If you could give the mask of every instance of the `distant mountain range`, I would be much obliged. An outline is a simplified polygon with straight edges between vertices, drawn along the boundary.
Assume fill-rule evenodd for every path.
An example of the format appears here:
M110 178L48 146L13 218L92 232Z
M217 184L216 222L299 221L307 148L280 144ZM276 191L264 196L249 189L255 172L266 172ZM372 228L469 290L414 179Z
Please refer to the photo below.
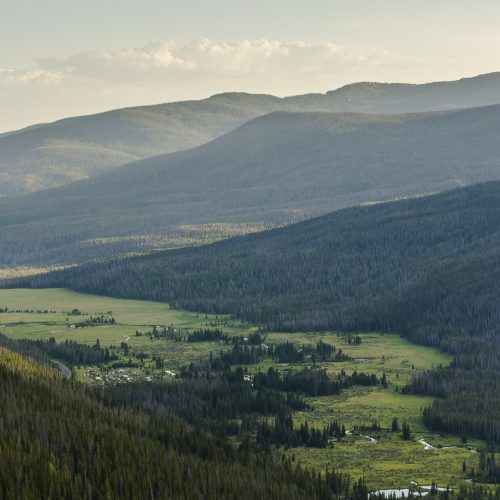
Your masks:
M36 125L23 130L0 135L0 196L23 194L62 185L76 180L85 179L123 164L157 155L193 148L225 134L251 119L274 111L353 112L384 114L403 113L500 104L500 72L452 82L440 82L423 85L368 83L357 83L323 94L310 94L285 98L237 93L220 94L205 100L173 103L117 110L95 115L66 119L54 123Z
M155 248L166 248L207 241L278 225L282 225L352 205L445 190L478 182L500 179L500 105L462 110L399 115L374 115L343 113L274 113L258 118L199 148L143 160L84 181L26 196L0 199L0 265L73 263L123 252L141 252Z
M22 280L13 286L68 287L75 290L113 296L157 300L198 311L229 313L246 320L262 324L271 330L298 331L339 329L346 331L378 330L405 333L415 341L438 346L455 353L460 345L449 340L460 337L498 340L498 320L500 313L500 182L490 182L419 198L345 209L285 227L231 239L204 246L180 249L95 263Z
M500 372L500 337L498 331L500 306L500 182L491 182L420 198L347 209L282 228L232 239L205 246L175 250L88 264L42 276L17 280L1 286L68 287L74 290L113 296L164 301L174 306L201 312L227 313L272 331L366 331L397 332L414 342L437 347L454 355L452 367L424 372L415 372L407 391L439 397L424 413L424 420L431 430L500 442L500 394L498 387ZM392 370L389 377L400 376Z

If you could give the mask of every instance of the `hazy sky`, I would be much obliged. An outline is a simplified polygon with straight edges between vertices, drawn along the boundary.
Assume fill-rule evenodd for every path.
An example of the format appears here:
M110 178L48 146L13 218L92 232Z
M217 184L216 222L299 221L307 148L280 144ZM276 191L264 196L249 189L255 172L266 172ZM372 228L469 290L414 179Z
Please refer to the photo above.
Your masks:
M350 82L365 80L419 82L452 79L500 70L500 1L496 0L272 0L232 1L218 0L193 1L143 0L0 0L0 132L38 122L125 106L204 97L223 91L263 92L282 95L329 90Z

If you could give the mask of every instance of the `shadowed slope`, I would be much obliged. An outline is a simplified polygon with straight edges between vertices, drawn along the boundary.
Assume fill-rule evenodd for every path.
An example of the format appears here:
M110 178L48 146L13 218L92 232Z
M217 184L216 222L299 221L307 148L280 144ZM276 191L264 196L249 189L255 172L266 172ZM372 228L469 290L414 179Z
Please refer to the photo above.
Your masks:
M309 111L387 113L417 112L441 109L480 106L500 103L500 74L494 73L452 82L440 82L423 85L368 83L357 83L323 94L310 94L281 99L273 96L238 93L220 94L204 100L172 103L116 110L100 114L66 119L54 123L37 125L21 130L0 135L0 196L26 193L48 188L87 178L132 161L156 155L192 148L218 137L251 119L275 111Z
M270 226L284 224L355 204L443 190L476 182L500 179L500 105L452 112L388 116L317 113L276 113L257 119L210 143L194 150L148 159L86 181L24 197L0 199L0 229L1 265L33 263L69 263L126 251L142 251L152 248L164 248L207 241Z

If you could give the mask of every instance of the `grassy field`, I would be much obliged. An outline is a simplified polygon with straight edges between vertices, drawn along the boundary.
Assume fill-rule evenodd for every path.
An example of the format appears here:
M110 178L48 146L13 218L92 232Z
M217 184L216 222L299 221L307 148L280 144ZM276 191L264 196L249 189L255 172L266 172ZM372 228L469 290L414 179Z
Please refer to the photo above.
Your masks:
M67 313L78 308L82 313L95 315L104 312L111 312L120 324L131 326L137 326L167 324L175 324L181 327L195 328L205 324L205 315L201 315L170 309L168 305L162 303L147 301L119 299L83 294L63 289L30 290L24 289L16 289L12 290L0 290L0 307L6 307L10 309L53 310L57 312L56 320L61 321L68 317ZM5 315L9 321L26 319L26 315ZM46 316L38 315L35 319L46 320ZM84 337L79 341L85 341Z
M364 476L370 488L407 487L410 480L425 485L435 481L441 486L458 486L462 481L462 462L471 467L477 467L478 456L461 442L458 436L430 434L425 428L421 417L423 408L432 403L432 398L401 394L401 389L416 371L450 364L451 357L435 349L414 345L395 334L361 333L362 345L348 345L346 335L337 332L305 333L269 333L265 341L268 345L289 340L297 345L316 344L319 340L336 346L351 357L349 361L316 363L335 375L341 370L374 373L380 378L384 372L389 382L388 387L354 387L337 396L306 398L312 409L294 414L297 425L307 420L309 424L321 428L332 420L339 420L349 429L359 426L370 426L374 420L380 424L382 431L353 433L332 448L322 449L302 448L287 450L287 454L306 466L323 471L327 465L353 473L354 477ZM93 345L99 338L101 346L117 346L126 340L132 352L146 352L151 356L161 356L165 362L165 369L176 371L183 365L229 347L213 342L186 343L167 338L151 339L147 336L135 336L136 330L150 331L154 325L166 325L180 332L215 325L232 335L245 335L256 327L233 322L228 318L169 309L167 304L133 300L125 300L81 294L61 289L39 290L19 290L0 290L0 309L8 308L8 312L0 313L0 331L13 338L47 339L53 337L59 341L69 339ZM394 417L410 423L413 434L412 441L403 441L398 433L387 432ZM248 367L249 371L265 370L276 365L280 370L300 369L313 363L307 361L298 365L278 364L267 357L263 362ZM116 325L75 328L70 326L100 314L116 320ZM75 371L79 379L94 382L106 367L77 367ZM119 376L145 376L157 374L151 362L144 369L132 369ZM475 449L483 443L470 440L466 445ZM437 448L426 449L420 438ZM362 434L377 439L375 444ZM82 315L70 314L76 308Z
M405 339L396 334L359 333L362 339L362 345L347 345L346 335L339 333L327 333L299 333L295 334L283 333L270 333L267 338L267 342L292 341L297 345L306 344L315 344L320 340L334 345L341 349L354 360L350 361L324 365L330 373L337 373L343 369L349 372L355 369L359 372L375 373L381 377L384 371L394 385L401 387L406 384L413 371L420 369L430 369L441 365L446 366L450 364L452 357L433 348L414 345Z
M173 326L177 331L192 330L212 324L225 323L224 330L236 335L249 330L239 323L227 322L228 318L182 311L172 309L166 304L146 301L118 299L82 294L62 289L35 290L15 289L13 290L0 290L0 309L8 308L9 312L0 314L0 331L12 338L47 339L54 337L56 341L73 340L80 343L94 344L98 338L102 347L119 346L121 342L126 341L131 350L146 352L152 356L161 354L170 369L176 369L196 359L208 357L210 352L214 350L214 344L177 342L166 339L151 340L148 336L135 336L137 330L146 331L152 329L153 325ZM114 318L117 324L80 328L71 328L71 326L92 316L98 316L102 314L107 318ZM70 313L76 308L83 314L74 316Z
M415 345L395 334L360 333L362 345L346 345L346 335L331 333L268 334L267 343L287 340L299 344L314 344L320 340L340 347L352 360L334 363L317 363L333 375L343 370L350 373L354 370L367 373L386 374L389 384L387 390L380 387L353 387L337 397L332 396L312 398L306 398L313 410L295 413L297 425L307 420L310 425L321 428L332 420L342 421L348 430L358 426L370 426L374 420L382 426L382 431L352 434L346 439L335 444L333 449L298 448L287 450L287 454L304 465L322 470L328 466L347 471L355 477L363 476L371 488L408 487L410 481L416 481L422 485L430 485L434 480L442 487L450 486L457 487L463 482L462 469L463 461L470 467L477 467L478 455L464 445L458 436L443 436L430 433L423 425L422 409L432 403L434 398L401 394L401 388L405 386L415 371L449 365L452 357L435 349ZM400 423L406 421L410 423L413 436L411 442L402 441L399 433L393 433L388 431L395 416ZM480 441L470 440L466 445L474 449L483 445ZM422 439L437 449L426 449L424 444L418 442ZM303 365L290 366L280 365L284 368L299 368ZM378 442L373 443L364 433ZM263 363L257 370L266 368ZM265 364L271 365L272 361L266 360Z
M477 454L463 448L452 448L440 450L425 450L421 444L415 441L407 442L402 441L399 437L386 433L375 445L366 439L356 439L352 442L344 442L336 444L334 448L329 449L297 448L286 452L305 466L317 468L334 467L339 470L351 473L353 477L363 476L371 489L383 489L408 487L411 481L416 481L420 485L429 485L434 481L441 487L449 486L455 488L463 483L462 466L464 460L468 466L477 466Z

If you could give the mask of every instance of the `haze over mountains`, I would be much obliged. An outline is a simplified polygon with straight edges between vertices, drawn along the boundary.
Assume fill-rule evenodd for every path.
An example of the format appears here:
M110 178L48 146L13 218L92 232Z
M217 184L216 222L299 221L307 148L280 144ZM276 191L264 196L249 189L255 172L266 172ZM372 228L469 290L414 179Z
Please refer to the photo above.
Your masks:
M384 114L414 112L490 105L500 103L500 73L494 73L453 82L441 82L424 85L365 83L352 84L327 93L279 98L273 96L232 93L217 95L205 100L173 103L117 110L95 115L67 119L50 124L41 124L19 131L0 135L0 196L16 195L40 190L87 178L120 165L153 156L196 147L224 134L251 119L275 111L305 111L354 112Z
M495 338L500 314L500 305L497 299L500 289L500 181L476 185L420 198L346 209L284 227L202 246L89 264L39 277L21 279L22 286L51 287L69 287L77 291L122 297L156 300L197 311L229 313L249 321L265 325L269 330L297 331L340 329L346 331L396 331L409 334L415 340L457 352L458 343L450 342L450 337Z
M500 179L500 105L454 111L399 115L372 115L324 113L274 113L254 120L226 135L196 149L144 160L84 181L22 197L0 199L0 240L2 265L72 263L123 252L172 247L188 243L204 241L292 222L356 204L445 190L477 182Z
M498 334L500 281L500 182L490 182L421 198L347 209L279 229L224 241L201 247L181 249L84 265L38 277L22 279L6 284L12 287L69 287L75 290L112 296L156 300L200 312L228 313L263 327L266 331L367 331L398 332L414 342L438 347L455 355L451 367L416 373L406 391L440 397L424 414L425 423L432 430L473 436L494 442L500 441L500 394L497 387L500 370L500 339Z

